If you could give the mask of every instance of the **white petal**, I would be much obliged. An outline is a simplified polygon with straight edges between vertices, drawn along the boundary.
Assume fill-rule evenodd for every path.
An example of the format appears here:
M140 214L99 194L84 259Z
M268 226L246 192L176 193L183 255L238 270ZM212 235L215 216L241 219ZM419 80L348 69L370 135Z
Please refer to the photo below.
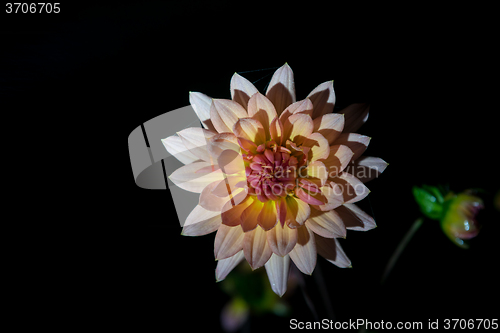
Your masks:
M290 259L288 255L281 257L273 253L273 254L269 260L265 265L265 267L272 289L277 295L281 297L286 291L290 265Z
M318 117L313 120L313 131L318 132L324 136L328 141L330 146L334 142L337 137L342 133L344 126L344 115L339 114L335 113L329 113L322 116Z
M181 139L185 147L194 155L198 157L198 159L215 164L208 152L208 143L211 137L217 134L206 129L196 128L187 128L177 133L177 134Z
M218 133L224 133L228 132L232 133L232 129L234 125L240 118L244 118L248 117L247 111L239 104L231 100L221 99L213 99L210 111L210 118L214 126Z
M363 156L356 160L352 162L348 165L346 169L357 178L364 183L376 178L385 170L388 165L388 163L381 159L376 157Z
M239 252L234 255L234 256L224 259L220 260L217 262L216 273L216 281L219 282L225 279L226 277L244 258L243 251L239 251Z
M295 247L290 253L290 257L299 270L306 274L311 275L316 265L317 255L315 242L314 237L314 233L307 226L307 220L306 224L298 228L298 238L297 243Z
M361 156L367 148L369 144L371 138L370 137L354 133L342 133L334 142L335 145L340 145L338 144L344 145L351 149L354 155L353 154L352 160L355 160Z
M272 77L266 92L266 97L272 102L275 107L277 114L280 115L283 111L286 108L292 103L296 102L296 98L294 80L293 72L288 64L283 65L283 66L276 70Z
M185 190L196 193L201 193L204 188L210 184L218 180L223 180L224 176L221 170L217 166L213 166L206 162L196 162L189 164L182 167L173 172L168 178L177 186ZM210 171L206 170L210 169Z
M346 229L344 224L339 214L334 210L323 212L313 210L309 218L306 223L309 228L315 233L327 238L346 237Z
M199 158L189 151L182 142L181 138L176 135L174 135L161 140L164 146L169 153L177 159L184 164L189 164L195 161L199 160Z
M250 81L236 73L235 72L231 79L230 86L232 100L238 103L247 109L248 102L250 98L259 91L255 87Z
M212 98L204 94L197 92L190 92L189 97L190 103L201 122L205 128L215 132L215 129L210 119L210 107L212 102Z
M345 204L342 206L338 206L335 210L341 217L347 229L352 230L361 231L365 231L370 230L376 227L375 219L362 210L355 204Z
M315 235L316 246L318 254L337 266L342 268L351 267L351 261L346 255L341 246L338 240L334 238L325 238L318 235Z
M342 172L341 174L331 180L340 186L344 200L344 203L354 203L363 199L370 193L369 189L359 180L357 178L346 172Z
M252 230L245 233L243 248L246 260L247 260L253 270L254 270L264 265L269 259L273 253L267 241L266 232L259 225L256 228Z
M312 102L314 106L312 118L315 119L322 116L322 115L332 113L333 111L336 99L333 87L333 81L328 81L319 85L307 96Z
M214 231L218 229L222 222L220 211L218 212L209 211L199 205L197 205L191 212L186 219L184 226L183 225L182 235L189 236L198 236L205 235Z
M229 226L222 224L219 228L216 235L214 243L214 255L217 261L218 260L224 259L232 256L238 252L243 249L243 242L245 234L240 226L229 227Z

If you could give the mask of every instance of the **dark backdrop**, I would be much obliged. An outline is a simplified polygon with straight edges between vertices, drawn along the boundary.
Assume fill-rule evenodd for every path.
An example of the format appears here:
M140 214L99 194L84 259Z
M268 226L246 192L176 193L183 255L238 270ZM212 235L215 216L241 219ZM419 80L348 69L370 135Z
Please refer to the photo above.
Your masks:
M36 168L29 181L41 205L36 222L20 235L35 249L22 251L25 273L21 281L30 300L25 306L41 314L39 320L46 325L111 327L135 325L144 332L148 325L168 330L182 323L190 329L219 329L219 311L228 298L214 281L213 235L193 238L180 236L181 229L172 208L169 191L142 190L134 184L126 138L135 127L156 116L189 104L188 91L198 91L217 98L230 98L229 81L234 72L279 67L287 61L294 71L298 99L304 98L317 84L333 79L339 109L357 101L372 104L369 121L358 132L373 137L366 154L380 157L391 164L382 176L367 184L372 192L360 205L376 218L378 228L367 233L351 231L342 243L355 268L342 270L319 259L338 321L363 318L375 321L421 320L426 326L428 320L494 318L497 294L499 213L493 209L492 199L499 186L497 154L497 86L489 58L492 51L488 20L474 19L487 9L440 11L434 8L340 8L328 6L326 2L272 7L257 3L236 6L233 2L123 2L62 4L60 15L2 14L1 90L4 112L18 117L23 125L16 130L27 143L22 153ZM403 254L384 287L377 284L387 260L410 225L420 214L412 198L411 187L423 184L448 184L455 192L470 188L483 188L486 210L479 216L484 228L468 250L459 249L444 236L436 222L426 221ZM288 318L265 316L252 321L252 331L269 327L288 329ZM294 292L292 319L313 320L299 292ZM312 277L305 278L321 318L327 316ZM253 82L273 70L243 74ZM270 79L270 75L255 84L262 91Z

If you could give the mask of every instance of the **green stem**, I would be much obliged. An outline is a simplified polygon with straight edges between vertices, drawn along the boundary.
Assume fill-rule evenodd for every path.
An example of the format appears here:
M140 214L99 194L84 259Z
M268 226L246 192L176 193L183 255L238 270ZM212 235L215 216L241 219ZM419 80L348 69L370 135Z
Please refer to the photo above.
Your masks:
M416 220L408 231L403 238L396 249L388 262L384 272L381 279L380 283L383 284L392 270L399 257L413 236L416 232L421 226L425 218L421 217Z

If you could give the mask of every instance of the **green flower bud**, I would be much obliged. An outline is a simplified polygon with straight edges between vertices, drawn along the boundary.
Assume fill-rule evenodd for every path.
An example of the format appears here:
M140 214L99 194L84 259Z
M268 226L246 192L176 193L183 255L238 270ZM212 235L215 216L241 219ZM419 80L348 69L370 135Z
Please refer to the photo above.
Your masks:
M413 194L423 214L428 218L440 221L441 228L448 238L458 246L462 248L468 248L468 244L464 240L470 239L476 236L479 232L478 224L476 220L476 216L480 209L484 208L483 201L478 197L473 195L470 190L457 194L450 192L446 194L441 190L433 186L424 185L421 187L413 187Z
M464 248L468 248L468 244L463 241L477 236L479 232L479 227L476 216L480 209L484 208L483 201L478 197L473 195L466 191L457 195L451 192L447 196L444 205L444 214L440 222L441 227L444 233L458 246Z

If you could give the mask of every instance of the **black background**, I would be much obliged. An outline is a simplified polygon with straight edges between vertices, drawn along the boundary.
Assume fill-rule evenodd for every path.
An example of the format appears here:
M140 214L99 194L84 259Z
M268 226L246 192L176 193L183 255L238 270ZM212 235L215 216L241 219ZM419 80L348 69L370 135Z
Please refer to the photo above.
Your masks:
M365 155L381 157L390 164L382 176L367 184L372 192L360 205L376 218L378 228L365 233L352 231L341 243L355 268L341 269L319 260L338 321L363 318L373 321L423 321L450 318L469 319L497 317L499 213L493 209L493 196L499 189L497 76L491 59L495 51L487 8L440 9L408 6L403 8L340 8L325 2L290 3L270 8L266 3L200 2L117 2L61 3L61 14L2 14L0 84L4 111L16 119L10 139L19 138L26 143L21 154L36 171L28 180L37 222L20 233L21 242L13 252L23 258L15 262L27 272L18 274L24 301L18 308L33 310L40 325L73 327L136 327L142 331L168 329L185 324L188 331L203 329L219 330L219 310L229 299L214 281L213 234L202 237L182 237L168 191L142 190L134 184L126 138L137 126L154 117L189 104L188 91L199 91L216 98L230 98L229 81L234 72L257 70L289 64L294 72L298 100L304 98L317 84L334 79L338 110L354 102L370 102L370 119L358 132L373 137ZM427 220L412 240L384 286L378 284L385 265L402 236L420 214L411 194L412 185L447 184L456 192L469 188L483 188L486 208L479 216L484 228L468 250L459 249L444 236L437 222ZM252 319L251 330L288 329L288 318L266 316ZM294 319L313 320L298 291L291 297ZM243 74L263 92L273 69ZM327 316L312 277L304 277L321 318ZM24 208L21 217L34 212Z

